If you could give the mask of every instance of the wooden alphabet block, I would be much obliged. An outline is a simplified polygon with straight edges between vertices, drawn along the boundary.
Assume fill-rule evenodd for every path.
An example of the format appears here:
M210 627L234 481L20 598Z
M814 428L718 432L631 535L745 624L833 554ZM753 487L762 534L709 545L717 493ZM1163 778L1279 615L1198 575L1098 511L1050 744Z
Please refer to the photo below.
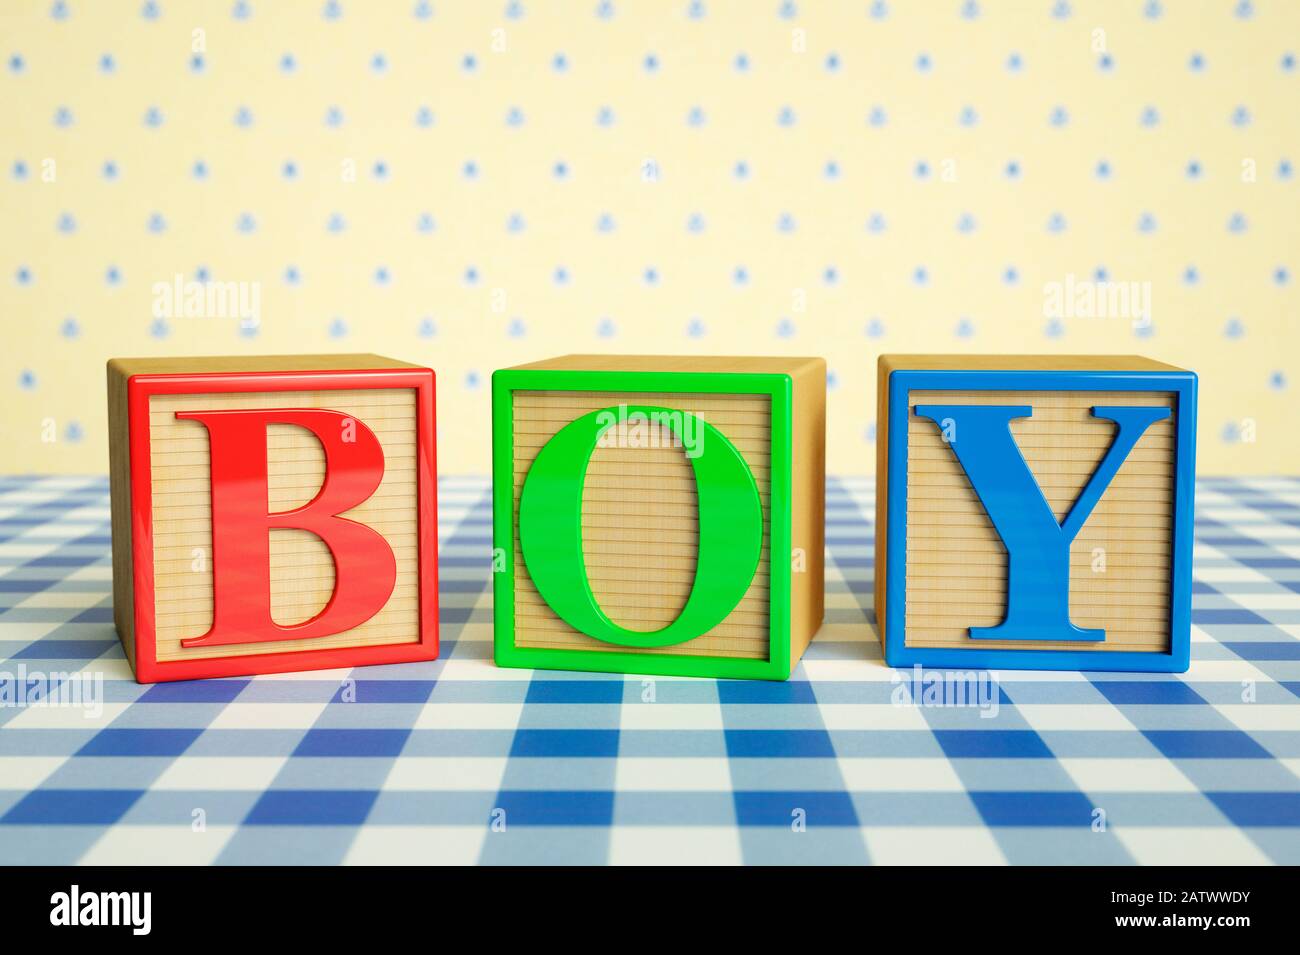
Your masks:
M966 356L884 355L879 358L877 436L876 613L886 660L892 666L978 667L1183 672L1189 665L1195 433L1197 382L1194 373L1136 356Z
M429 369L371 355L113 359L108 364L114 611L116 627L139 682L149 682L426 660L437 657L437 561L434 375Z
M495 652L497 665L694 676L787 679L823 618L825 362L817 358L729 358L573 355L495 372L493 377Z

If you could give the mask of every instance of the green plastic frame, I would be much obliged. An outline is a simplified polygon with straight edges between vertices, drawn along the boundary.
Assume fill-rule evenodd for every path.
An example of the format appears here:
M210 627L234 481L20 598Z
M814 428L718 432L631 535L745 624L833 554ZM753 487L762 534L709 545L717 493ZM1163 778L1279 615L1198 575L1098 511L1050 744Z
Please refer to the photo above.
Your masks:
M494 658L498 666L695 677L783 680L790 678L790 622L792 487L792 383L789 374L775 374L507 369L494 372L492 379L493 471L493 520L494 558L502 560L502 569L494 573ZM513 392L518 391L590 391L733 394L765 395L770 398L771 430L769 509L769 651L767 660L675 655L650 652L603 651L518 647L514 642Z

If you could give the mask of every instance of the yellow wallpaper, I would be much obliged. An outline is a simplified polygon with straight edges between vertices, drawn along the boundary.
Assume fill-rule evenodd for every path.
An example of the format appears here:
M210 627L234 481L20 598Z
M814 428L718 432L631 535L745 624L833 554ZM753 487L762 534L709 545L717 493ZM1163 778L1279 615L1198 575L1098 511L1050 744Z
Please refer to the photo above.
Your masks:
M1234 0L711 2L323 2L7 1L0 5L0 472L104 472L104 359L116 355L372 351L432 365L438 373L442 473L488 472L490 371L566 351L819 354L831 362L829 467L844 474L873 470L875 358L880 351L1137 352L1195 369L1201 376L1200 473L1300 473L1295 425L1300 215L1295 163L1300 161L1300 3ZM177 281L244 293L227 301L166 293Z

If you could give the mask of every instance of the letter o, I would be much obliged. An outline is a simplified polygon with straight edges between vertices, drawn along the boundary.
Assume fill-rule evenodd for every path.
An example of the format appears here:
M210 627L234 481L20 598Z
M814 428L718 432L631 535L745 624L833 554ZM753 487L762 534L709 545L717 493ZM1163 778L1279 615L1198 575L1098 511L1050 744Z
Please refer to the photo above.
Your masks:
M705 634L730 614L750 586L760 560L763 532L762 506L754 477L741 454L721 432L701 419L705 450L691 461L696 482L699 532L695 576L688 599L676 619L658 631L632 631L613 622L599 606L588 580L583 550L582 503L587 468L601 435L618 420L617 407L592 412L575 419L553 435L536 457L524 481L520 497L519 534L524 563L541 596L558 615L576 629L596 639L623 646L648 648L675 645ZM670 408L628 405L627 413L672 415Z

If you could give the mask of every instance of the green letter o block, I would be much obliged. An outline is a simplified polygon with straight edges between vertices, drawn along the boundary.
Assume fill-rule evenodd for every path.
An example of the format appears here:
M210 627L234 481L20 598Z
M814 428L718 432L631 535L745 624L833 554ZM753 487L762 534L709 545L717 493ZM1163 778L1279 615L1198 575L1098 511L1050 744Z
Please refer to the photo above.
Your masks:
M557 432L539 452L526 477L520 496L519 529L521 548L527 570L542 597L558 615L577 630L604 642L633 647L662 647L681 643L705 634L729 615L749 588L760 559L763 528L762 507L754 477L739 451L721 432L702 420L703 452L691 460L697 485L699 531L695 577L687 602L674 622L657 631L633 631L615 624L600 607L589 585L583 550L581 521L583 492L588 464L600 438L613 423L601 424L601 417L618 416L618 408L608 408L581 416ZM627 413L671 415L670 409L650 406L627 406Z

